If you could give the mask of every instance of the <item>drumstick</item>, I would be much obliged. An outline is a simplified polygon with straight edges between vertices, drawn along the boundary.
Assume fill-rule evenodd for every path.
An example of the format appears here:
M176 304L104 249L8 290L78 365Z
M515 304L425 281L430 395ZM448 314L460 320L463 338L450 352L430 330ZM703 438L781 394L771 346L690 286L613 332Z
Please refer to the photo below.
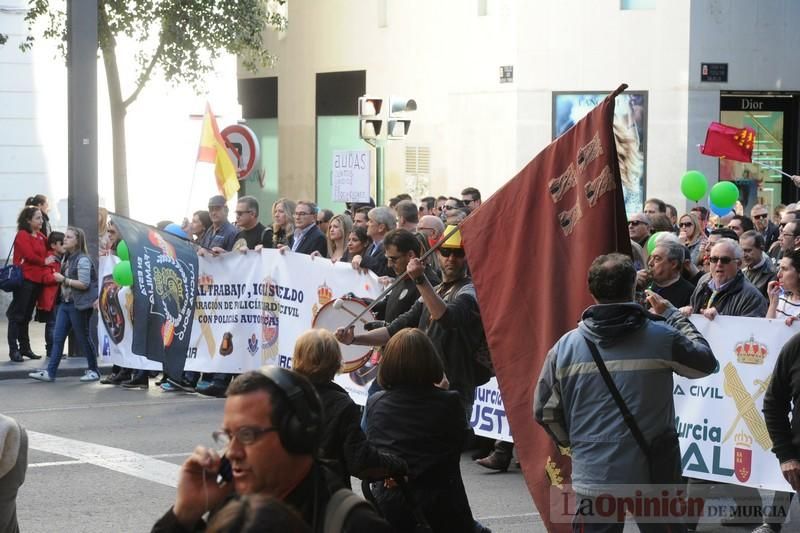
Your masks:
M408 272L406 271L395 279L390 285L386 287L382 293L368 306L355 315L354 318L343 328L346 330L353 326L363 315L370 311L398 284L408 276ZM456 225L450 232L445 235L432 247L420 257L420 261L424 261L427 257L440 248L455 232L459 230L464 221L469 217L469 214L466 218Z
M343 310L349 314L362 322L362 323L366 324L369 322L363 318L359 318L359 316L354 312L348 308L344 305L344 301L342 299L338 299L333 303L333 308L339 310Z

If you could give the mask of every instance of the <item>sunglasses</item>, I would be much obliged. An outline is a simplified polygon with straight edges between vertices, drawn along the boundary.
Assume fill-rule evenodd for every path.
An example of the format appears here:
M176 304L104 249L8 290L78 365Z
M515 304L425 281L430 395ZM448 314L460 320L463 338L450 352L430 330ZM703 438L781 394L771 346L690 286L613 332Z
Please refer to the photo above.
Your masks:
M442 256L446 258L452 255L458 258L465 258L465 253L463 249L457 249L439 248L439 252Z
M694 225L692 222L681 222L680 224L679 222L679 227L690 227Z
M713 264L720 263L723 265L727 265L731 263L731 262L735 260L735 258L727 256L717 257L719 256L713 256L709 257L709 262Z
M758 220L767 218L768 214L764 213L766 214L754 215L753 215L752 219L756 219Z
M646 224L646 223L642 221L632 220L633 221L628 221L628 225L631 226L637 226L642 224Z

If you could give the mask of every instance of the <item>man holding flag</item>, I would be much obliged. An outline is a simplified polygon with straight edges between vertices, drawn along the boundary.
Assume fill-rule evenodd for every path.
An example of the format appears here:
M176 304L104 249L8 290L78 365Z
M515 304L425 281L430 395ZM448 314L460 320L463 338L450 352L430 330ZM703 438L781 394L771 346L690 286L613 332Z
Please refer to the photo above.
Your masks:
M539 154L515 177L472 213L461 226L465 249L495 370L526 482L549 531L569 531L569 523L554 524L548 515L550 486L569 482L570 465L566 450L560 450L531 416L534 387L548 350L566 332L573 328L576 320L592 302L585 285L586 273L592 261L599 255L612 252L631 253L613 125L615 96L623 90L622 86ZM503 256L512 260L497 261L496 220L504 220ZM531 276L530 266L536 264L537 276ZM536 253L542 248L551 251L546 256Z

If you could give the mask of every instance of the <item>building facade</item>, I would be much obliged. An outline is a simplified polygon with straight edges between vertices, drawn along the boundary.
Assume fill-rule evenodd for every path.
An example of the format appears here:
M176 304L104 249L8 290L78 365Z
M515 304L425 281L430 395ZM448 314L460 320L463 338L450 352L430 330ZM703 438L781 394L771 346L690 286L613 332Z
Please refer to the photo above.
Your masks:
M719 179L735 179L746 206L760 199L772 206L796 200L797 192L791 182L764 164L798 174L798 100L800 94L799 35L794 29L800 18L800 2L789 0L565 0L557 2L521 0L369 0L365 2L292 0L288 7L289 29L281 35L265 35L265 45L279 57L274 68L253 74L240 70L239 97L244 119L270 141L262 157L277 161L277 176L268 176L267 187L288 197L316 199L323 207L342 208L331 200L331 159L333 150L370 148L358 137L357 97L366 94L387 98L392 94L414 98L418 105L406 140L389 142L386 149L386 197L409 191L416 198L428 195L457 195L465 186L476 186L487 196L515 175L528 161L602 97L625 82L630 88L617 104L617 119L631 150L626 186L627 210L637 211L646 197L659 197L683 210L690 206L680 193L680 177L691 168L705 173L711 185ZM711 121L753 127L758 132L754 160L763 164L737 164L701 155L698 148Z

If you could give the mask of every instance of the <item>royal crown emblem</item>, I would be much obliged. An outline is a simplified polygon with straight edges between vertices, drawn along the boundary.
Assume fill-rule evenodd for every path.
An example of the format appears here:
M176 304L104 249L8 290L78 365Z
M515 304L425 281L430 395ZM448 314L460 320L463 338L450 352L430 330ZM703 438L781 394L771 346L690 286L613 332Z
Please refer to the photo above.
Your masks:
M322 306L329 302L333 299L333 292L329 286L324 282L318 287L317 291L319 303Z
M767 346L756 341L753 335L751 335L749 340L737 343L734 350L738 363L759 365L763 364L768 352Z

